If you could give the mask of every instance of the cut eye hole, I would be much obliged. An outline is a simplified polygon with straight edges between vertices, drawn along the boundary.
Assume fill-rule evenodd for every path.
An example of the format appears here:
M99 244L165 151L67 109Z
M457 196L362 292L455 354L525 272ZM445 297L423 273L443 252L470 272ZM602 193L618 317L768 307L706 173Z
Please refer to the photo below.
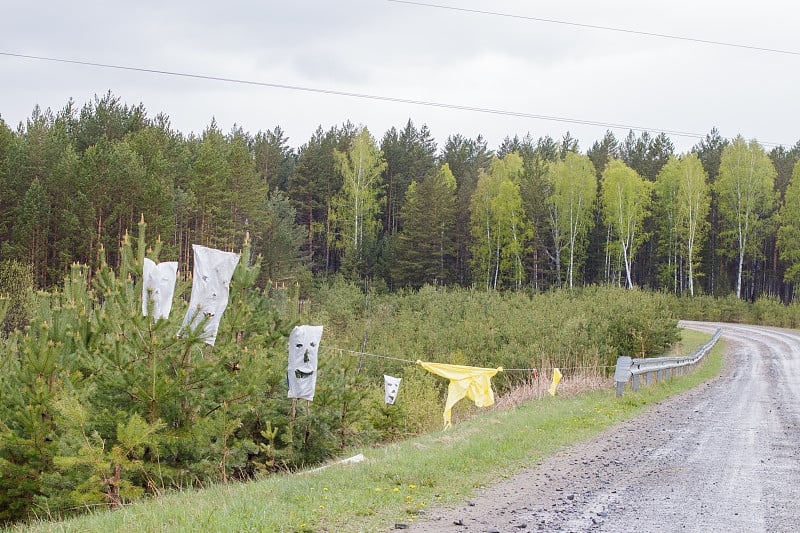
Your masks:
M317 345L313 342L311 342L310 345L311 347L315 347Z
M295 377L301 379L310 377L313 373L313 371L309 372L304 372L296 368L295 373Z
M296 348L302 348L303 346L303 344L302 343L298 343L297 345L296 343Z

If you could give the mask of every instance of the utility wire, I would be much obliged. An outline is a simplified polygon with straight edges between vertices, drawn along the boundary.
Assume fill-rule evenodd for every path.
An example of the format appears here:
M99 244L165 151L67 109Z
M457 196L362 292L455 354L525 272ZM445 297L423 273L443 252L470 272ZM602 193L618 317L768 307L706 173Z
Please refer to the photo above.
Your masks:
M736 48L771 53L800 56L800 51L787 50L750 45L705 39L682 36L607 26L582 23L553 19L498 12L488 11L406 0L385 0L393 3L463 12L525 20L583 28L615 32L675 40L685 41L710 45Z
M643 132L659 131L671 135L685 137L704 139L705 134L672 130L664 130L624 124L580 119L507 110L403 98L302 86L189 73L95 62L24 54L0 51L0 55L9 57L95 67L197 79L240 84L314 93L424 106L490 114L602 127L617 129L626 129Z
M622 129L643 132L660 132L668 135L704 140L705 134L640 126L627 124L597 121L500 109L488 108L380 95L344 91L278 83L182 72L71 59L26 54L4 51L0 51L0 56L12 57L16 58L127 71L238 84L347 97L387 102L399 103L512 117L602 127L609 129ZM759 142L763 146L780 146L776 143Z

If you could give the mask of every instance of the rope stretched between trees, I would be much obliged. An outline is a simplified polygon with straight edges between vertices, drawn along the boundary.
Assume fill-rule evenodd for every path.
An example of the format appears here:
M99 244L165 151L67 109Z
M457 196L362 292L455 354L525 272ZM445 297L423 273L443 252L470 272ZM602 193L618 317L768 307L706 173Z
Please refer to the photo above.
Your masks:
M360 351L350 350L340 348L328 347L321 347L321 349L325 349L333 351L337 351L341 353L348 353L352 355L361 355L392 360L403 362L410 364L415 364L415 361L384 355L374 354Z
M415 361L392 356L369 353L360 351L331 347L320 347L324 350L337 351L342 354L347 353L356 356L366 356L402 362L413 365L417 363ZM557 367L561 370L576 370L589 369L612 368L616 368L612 365L607 365L603 366L585 366L563 367ZM515 371L524 372L533 372L538 373L541 369L531 368L504 368L503 372L511 372Z

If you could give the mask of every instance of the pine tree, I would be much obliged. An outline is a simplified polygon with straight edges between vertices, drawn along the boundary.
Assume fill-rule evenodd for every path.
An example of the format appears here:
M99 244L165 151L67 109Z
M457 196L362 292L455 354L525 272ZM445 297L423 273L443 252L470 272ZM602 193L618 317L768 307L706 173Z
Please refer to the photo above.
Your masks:
M680 161L672 156L658 174L654 186L654 214L657 244L657 251L660 261L659 281L663 287L669 287L673 293L678 294L680 275L678 263L678 195L681 179Z
M427 283L437 285L452 283L455 279L455 262L456 246L454 233L456 221L456 181L446 162L437 171L431 172L419 183L412 181L406 192L406 200L401 213L403 229L398 236L396 258L393 269L393 278L397 286L411 286L417 288Z
M720 294L725 286L723 272L723 265L720 250L721 246L720 237L720 218L717 198L714 186L719 174L722 152L729 143L728 139L723 139L716 128L712 128L705 138L691 150L698 156L707 176L711 194L711 205L708 217L708 221L710 230L709 234L708 245L702 249L702 262L705 266L707 284L704 289L710 294Z
M332 128L326 132L319 126L310 140L299 149L297 163L287 189L288 196L297 213L297 222L306 229L304 250L311 259L313 272L325 273L334 271L337 266L333 251L333 220L334 198L338 197L342 186L342 176L336 169L335 152L340 143L349 142L349 133Z
M225 187L229 180L228 157L228 147L225 139L213 120L211 124L204 132L202 138L199 142L197 155L194 160L189 188L196 202L197 211L192 226L193 237L192 242L214 247L218 246L223 247L232 245L227 240L232 231L230 221L229 210L225 208L230 205L228 192Z
M441 159L452 171L457 183L457 220L455 232L456 248L456 267L458 282L463 286L469 285L472 280L472 274L469 268L472 262L470 240L470 202L478 181L481 171L488 169L491 158L491 153L487 148L487 142L480 136L476 139L467 139L459 135L449 136L444 147Z
M253 148L257 173L260 179L273 190L277 189L286 192L293 174L296 160L294 150L288 146L288 139L280 126L276 126L272 131L258 132L253 140Z
M386 167L384 181L386 185L384 215L385 220L384 231L391 235L402 229L400 223L402 218L399 214L407 189L412 181L420 181L430 172L434 169L436 146L427 127L423 125L418 131L410 119L402 131L398 132L394 127L387 131L381 142L381 149L386 161Z

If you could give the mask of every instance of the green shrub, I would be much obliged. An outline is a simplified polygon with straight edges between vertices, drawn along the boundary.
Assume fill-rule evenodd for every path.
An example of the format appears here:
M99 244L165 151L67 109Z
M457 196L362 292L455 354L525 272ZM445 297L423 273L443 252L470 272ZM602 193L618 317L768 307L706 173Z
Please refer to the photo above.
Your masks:
M795 302L787 305L781 302L777 297L763 296L752 303L739 299L734 296L719 297L707 296L697 296L692 298L674 298L671 305L673 316L683 319L691 320L712 321L732 323L742 323L790 328L796 328L800 323L800 304Z

